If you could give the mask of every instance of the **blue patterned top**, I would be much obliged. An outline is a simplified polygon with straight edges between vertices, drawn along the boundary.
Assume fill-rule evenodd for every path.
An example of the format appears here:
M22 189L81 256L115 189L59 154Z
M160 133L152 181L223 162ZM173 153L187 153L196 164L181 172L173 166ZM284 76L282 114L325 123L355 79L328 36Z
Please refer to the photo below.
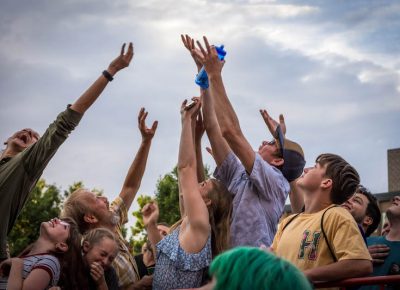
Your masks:
M156 245L157 249L157 258L153 280L153 290L166 289L195 288L200 287L204 270L210 265L212 259L211 234L209 236L205 246L199 253L186 253L181 247L179 243L179 227L163 239Z

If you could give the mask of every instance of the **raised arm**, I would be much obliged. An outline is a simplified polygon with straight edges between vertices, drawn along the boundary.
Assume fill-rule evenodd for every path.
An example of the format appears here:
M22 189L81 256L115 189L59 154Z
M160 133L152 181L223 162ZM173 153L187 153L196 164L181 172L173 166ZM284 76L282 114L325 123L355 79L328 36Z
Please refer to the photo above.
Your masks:
M231 148L241 161L247 172L250 173L253 167L255 158L255 153L247 140L243 134L236 114L227 96L222 79L221 73L224 62L219 60L218 55L214 47L211 47L208 42L206 37L204 37L206 47L206 51L198 40L197 43L201 52L199 58L204 66L208 75L210 86L209 88L211 96L214 102L215 111L222 134L229 146Z
M302 190L297 184L297 179L290 182L290 188L289 197L292 213L299 213L302 211L304 204L304 195ZM260 109L260 113L269 131L274 138L278 138L277 134L276 136L278 126L280 126L281 131L285 136L286 132L286 127L285 120L283 114L279 114L279 123L270 116L267 110L263 109Z
M217 163L217 167L221 165L223 161L231 150L223 137L218 123L214 108L213 101L210 95L210 89L201 89L202 108L203 114L203 121L213 152L213 157ZM199 50L195 48L194 41L192 38L187 35L185 36L181 35L182 41L185 47L189 50L194 61L196 65L198 72L202 66L201 60L202 54Z
M93 104L102 92L109 82L118 71L124 68L129 66L134 54L133 49L133 45L134 44L130 43L127 51L125 54L125 44L122 45L121 51L119 56L111 62L108 68L76 101L72 104L70 108L75 111L82 114Z
M184 202L185 215L186 215L188 224L187 231L182 234L181 247L189 252L197 252L202 249L207 239L210 227L209 222L208 210L204 201L200 193L199 186L197 181L196 166L196 159L193 141L193 135L191 123L193 118L196 118L202 102L195 99L195 106L189 109L185 107L187 102L184 101L181 108L182 130L179 150L178 165L178 175Z
M120 193L119 196L122 198L127 209L129 209L131 205L140 186L142 178L144 173L151 144L152 139L156 131L158 125L158 121L154 121L152 127L148 128L145 123L146 118L148 114L143 107L141 109L138 116L139 131L140 130L142 137L142 141L134 160L129 169Z
M157 250L156 245L160 240L161 242L162 237L157 228L157 224L159 216L159 210L158 205L154 202L150 202L143 207L142 212L143 218L143 222L147 232L148 238L150 240L153 250L153 254L154 252L156 256Z

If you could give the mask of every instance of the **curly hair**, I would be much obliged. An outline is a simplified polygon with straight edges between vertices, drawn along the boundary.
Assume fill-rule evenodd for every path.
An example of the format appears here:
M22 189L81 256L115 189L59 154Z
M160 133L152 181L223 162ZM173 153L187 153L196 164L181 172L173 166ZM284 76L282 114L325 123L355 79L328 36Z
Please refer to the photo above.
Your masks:
M325 176L331 178L332 182L331 199L333 203L337 204L341 204L351 197L356 190L360 182L360 178L358 173L354 167L353 167L346 161L341 157L334 154L326 153L318 156L315 162L326 168Z

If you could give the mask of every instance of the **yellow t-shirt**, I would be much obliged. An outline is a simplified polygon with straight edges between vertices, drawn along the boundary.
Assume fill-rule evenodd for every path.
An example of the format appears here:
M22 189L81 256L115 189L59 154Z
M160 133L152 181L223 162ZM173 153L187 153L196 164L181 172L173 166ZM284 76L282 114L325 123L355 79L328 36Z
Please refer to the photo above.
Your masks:
M327 210L324 216L323 225L324 230L332 250L338 261L349 259L357 259L372 260L355 220L347 210L340 207L334 207L329 210L325 209L316 213L310 214L301 213L283 229L288 222L292 219L294 215L288 217L282 221L280 225L271 247L276 254L281 257L287 259L303 271L313 268L334 263L334 260L331 254L321 229L321 221L323 213Z

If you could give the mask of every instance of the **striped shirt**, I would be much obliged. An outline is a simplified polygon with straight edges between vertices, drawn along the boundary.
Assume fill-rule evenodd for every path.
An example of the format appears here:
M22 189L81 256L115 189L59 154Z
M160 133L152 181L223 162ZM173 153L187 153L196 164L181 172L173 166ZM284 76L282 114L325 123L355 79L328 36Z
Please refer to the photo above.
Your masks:
M23 268L22 279L26 279L31 272L35 269L40 269L44 270L49 274L50 280L49 284L47 289L53 286L56 286L58 282L60 274L60 264L58 259L54 256L50 255L46 253L47 254L40 254L22 257L23 261ZM0 277L0 290L7 289L7 285L8 277Z

